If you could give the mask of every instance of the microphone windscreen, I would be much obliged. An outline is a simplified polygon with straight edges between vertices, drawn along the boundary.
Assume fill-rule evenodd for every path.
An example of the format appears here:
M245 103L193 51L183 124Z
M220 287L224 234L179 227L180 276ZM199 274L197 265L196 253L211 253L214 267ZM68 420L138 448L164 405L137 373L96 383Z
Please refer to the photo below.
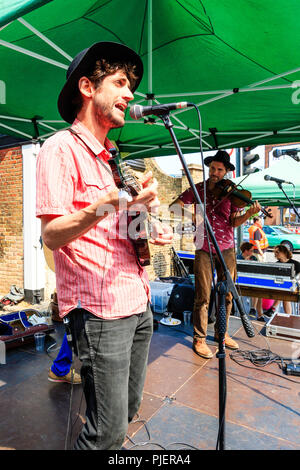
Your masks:
M253 326L251 322L246 313L240 315L243 326L246 333L249 338L251 338L255 336L255 334Z
M277 158L281 156L283 153L281 150L277 149L276 148L273 152L273 157Z
M248 337L251 338L255 336L255 332L252 324L249 318L244 310L243 306L239 298L235 298L234 300L235 300L237 307L239 311L241 320L245 331Z
M141 118L143 116L142 111L143 107L140 105L132 105L134 106L130 107L129 113L131 118L137 120Z

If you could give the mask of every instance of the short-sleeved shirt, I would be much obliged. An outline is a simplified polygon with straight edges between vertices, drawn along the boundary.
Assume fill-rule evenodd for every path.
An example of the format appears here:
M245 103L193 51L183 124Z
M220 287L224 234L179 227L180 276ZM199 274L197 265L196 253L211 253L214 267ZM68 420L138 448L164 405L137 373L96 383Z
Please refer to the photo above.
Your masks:
M133 245L130 239L124 237L124 230L119 229L127 225L127 212L118 211L109 214L83 235L77 239L53 252L55 261L56 285L60 314L61 318L76 307L83 308L104 319L116 319L144 312L151 297L148 277L145 269L138 263ZM106 139L104 148L92 133L79 121L75 119L72 128L83 141L68 131L61 131L48 139L43 145L38 156L37 165L37 200L36 213L37 217L48 215L62 216L72 214L90 205L116 187L112 174L97 160L96 155L109 168L107 161L110 156L108 149L114 146Z
M221 201L210 191L208 189L208 180L206 183L206 213L217 242L221 251L234 247L234 230L230 219L232 214L238 212L239 210L228 197ZM209 252L208 238L202 219L196 228L195 242L196 248L204 251ZM180 200L186 205L195 204L195 200L193 192L191 188L189 188L180 196ZM195 185L202 202L204 201L204 186L203 181ZM212 253L215 253L215 247L211 244ZM201 214L196 205L196 212Z
M296 275L300 273L300 262L296 260L292 259L291 259L286 262L286 263L293 264L295 269L295 273ZM281 263L282 262L278 260L277 262Z

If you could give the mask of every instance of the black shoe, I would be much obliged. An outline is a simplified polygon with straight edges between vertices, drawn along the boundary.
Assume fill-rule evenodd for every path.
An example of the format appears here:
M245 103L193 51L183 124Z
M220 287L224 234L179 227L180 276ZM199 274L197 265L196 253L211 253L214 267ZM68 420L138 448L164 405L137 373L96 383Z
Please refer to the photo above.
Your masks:
M256 321L265 322L266 320L265 321L264 316L259 316L261 317L257 317Z
M250 308L249 315L252 316L256 316L257 312L255 308Z
M264 312L264 315L268 316L266 317L270 317L275 313L275 309L271 308Z

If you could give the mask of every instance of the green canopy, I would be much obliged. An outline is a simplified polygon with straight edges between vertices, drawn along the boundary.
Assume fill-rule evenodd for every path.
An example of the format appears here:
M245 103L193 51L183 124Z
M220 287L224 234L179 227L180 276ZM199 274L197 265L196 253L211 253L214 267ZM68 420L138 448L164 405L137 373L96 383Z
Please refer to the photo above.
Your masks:
M245 176L233 179L234 183L238 184L240 183L243 188L251 192L252 196L252 200L258 200L263 206L279 206L292 207L276 182L268 180L267 182L264 178L267 175L289 182L294 184L289 184L283 183L282 186L283 190L295 205L296 207L300 207L300 163L288 157L287 159L274 163L270 168L251 174L245 179Z
M1 0L0 5L1 9L0 18L0 28L5 25L14 20L20 16L24 15L42 5L47 3L52 0Z
M300 141L300 111L298 90L300 75L299 57L300 43L300 2L296 0L148 0L83 0L21 1L2 0L0 15L0 133L13 135L27 139L38 137L42 140L58 129L66 127L57 110L57 97L65 81L66 70L73 57L81 50L95 42L105 40L121 42L136 50L144 61L145 75L133 101L142 105L186 101L197 104L201 113L203 149L228 148ZM174 154L174 148L168 132L159 118L133 121L128 113L125 128L111 131L110 138L116 141L121 151L129 153L129 158L140 158ZM183 153L199 151L199 122L195 108L172 111L171 119Z

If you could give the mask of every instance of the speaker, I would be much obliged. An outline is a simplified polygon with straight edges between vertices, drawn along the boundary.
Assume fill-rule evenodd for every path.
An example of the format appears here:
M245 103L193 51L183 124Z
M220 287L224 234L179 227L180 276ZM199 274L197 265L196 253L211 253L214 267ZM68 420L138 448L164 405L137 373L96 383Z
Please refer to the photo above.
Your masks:
M178 284L173 287L167 307L167 310L172 313L182 313L187 310L189 311L193 311L194 298L195 294L195 289L194 285L186 284Z

